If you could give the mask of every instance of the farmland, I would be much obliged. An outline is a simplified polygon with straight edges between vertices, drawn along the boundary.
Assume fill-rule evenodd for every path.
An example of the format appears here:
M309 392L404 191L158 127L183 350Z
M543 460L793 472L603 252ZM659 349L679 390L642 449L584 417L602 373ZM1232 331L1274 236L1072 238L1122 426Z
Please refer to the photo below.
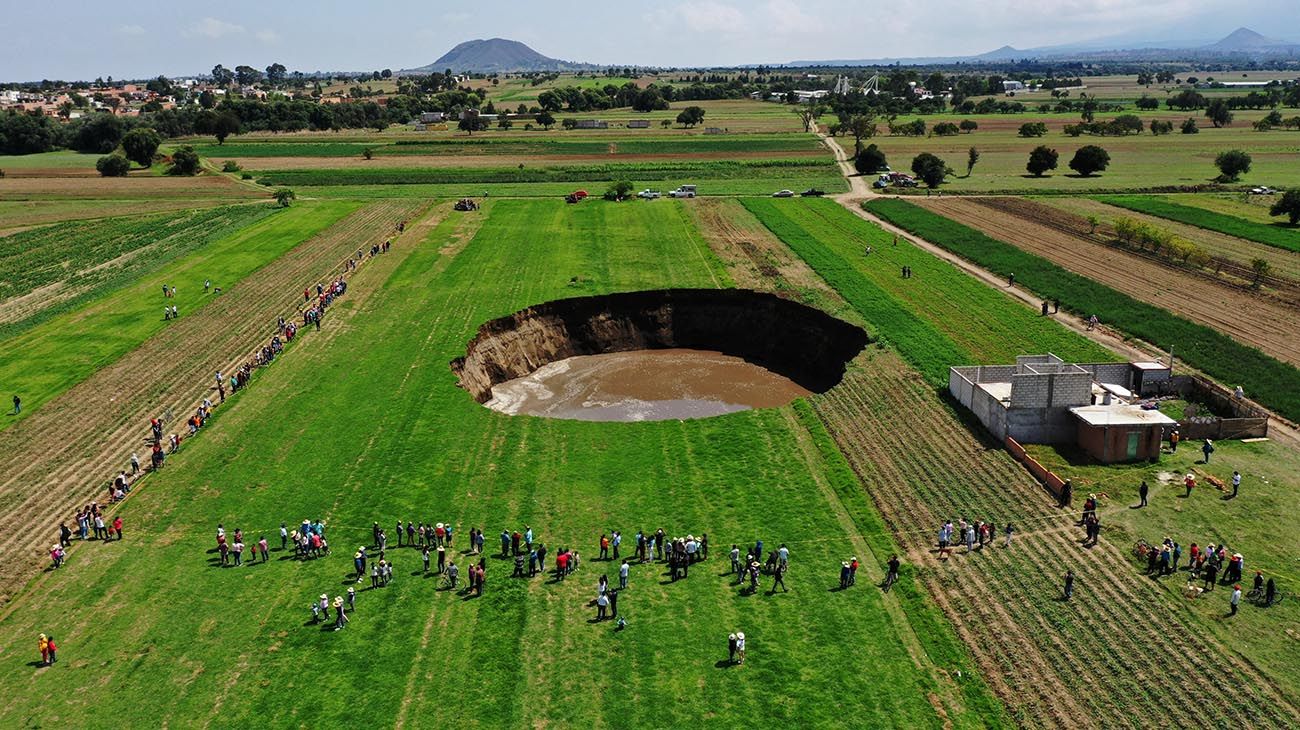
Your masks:
M783 103L701 101L719 134L659 125L680 111L556 113L557 118L606 119L611 129L353 130L172 139L198 145L206 170L195 178L161 177L156 167L117 180L93 176L94 156L58 151L19 159L0 188L0 387L23 394L23 413L0 421L0 653L9 659L0 726L62 726L93 713L136 725L396 726L673 727L1285 727L1300 713L1295 601L1226 618L1226 590L1187 602L1179 578L1146 579L1129 554L1136 538L1225 543L1294 592L1300 462L1288 424L1274 419L1271 443L1220 442L1212 467L1187 448L1151 464L1100 466L1071 446L1030 445L1031 454L1075 484L1076 506L1066 510L947 394L948 368L1049 351L1073 361L1120 361L1135 348L1154 358L1172 344L1179 359L1293 420L1300 419L1294 295L1300 272L1291 229L1273 224L1256 201L1233 194L1146 195L1161 188L1215 188L1212 157L1227 147L1250 149L1257 166L1238 185L1298 183L1293 131L1248 132L1256 112L1240 112L1235 126L1183 136L1064 137L1076 114L927 115L927 123L977 119L978 131L953 137L875 136L899 171L921 150L962 169L970 145L982 152L972 175L949 177L940 196L861 200L820 142ZM835 387L786 406L696 420L606 424L507 416L476 404L450 370L482 323L549 300L667 287L742 288L775 293L863 327L872 338ZM211 377L248 361L286 319L302 322L303 291L346 271L349 291L241 391L220 401L210 422L109 512L126 520L124 542L73 541L66 567L43 570L56 526L104 491L133 451L146 456L148 418L168 415L169 433L205 398L218 400ZM421 570L419 552L387 540L396 578L384 589L354 583L351 555L396 520L456 525L452 560L464 568L469 527L487 532L487 593L474 597ZM620 529L627 556L634 532L662 527L669 535L709 534L710 558L674 582L662 564L634 565L618 606L627 628L594 621L597 577L618 567L595 559L598 535ZM499 531L530 526L548 547L579 549L583 567L567 580L510 578L511 559L494 555ZM1217 258L1198 268L1111 245L1117 217L1158 224ZM790 545L789 590L742 591L728 569L728 548ZM1015 525L1014 542L936 555L935 531L948 518ZM271 561L223 569L212 542L217 524L271 541ZM325 521L332 554L299 561L274 538L306 517ZM334 633L309 620L308 602L356 586L359 597L348 628ZM602 202L604 187L624 178L640 189L699 184L700 199ZM1226 500L1209 488L1182 500L1178 474L1226 477L1236 468L1246 475L1241 498ZM496 103L532 101L552 83L472 78ZM1107 146L1113 167L1093 179L1062 172L1076 145ZM1081 547L1077 496L1101 492L1102 541ZM1072 316L1041 316L1022 299L1059 296L1067 312L1100 315L1105 333L1094 339ZM1039 180L1024 175L1025 156L1039 143L1060 149L1063 169ZM1087 80L1100 99L1127 102L1153 90L1119 77ZM56 633L61 662L37 667L33 636ZM745 631L750 655L742 667L726 663L726 633ZM1258 292L1240 270L1258 257L1273 265ZM1210 675L1224 691L1203 702L1185 680ZM857 586L838 588L841 560L860 560ZM834 196L776 200L771 191L812 187ZM1129 509L1140 479L1155 485L1150 508ZM341 269L345 259L391 239L392 250ZM881 591L887 559L899 554L900 582ZM1015 136L1024 121L1048 123L1044 139ZM298 194L288 209L267 202L278 186ZM1058 596L1066 568L1078 577L1072 600ZM483 207L457 213L450 200L470 196ZM604 84L610 79L563 76L555 84ZM567 206L559 197L581 187L592 198ZM1027 293L988 280L1013 273ZM178 304L181 318L163 322L161 304Z
M1259 401L1290 419L1300 418L1300 370L1241 344L1229 336L1181 318L1155 306L1141 303L1115 290L1068 271L1044 259L901 200L876 200L868 204L868 210L999 275L1015 274L1019 282L1045 299L1059 298L1064 306L1085 316L1096 314L1103 322L1162 348L1177 345L1182 360L1212 375L1240 384Z

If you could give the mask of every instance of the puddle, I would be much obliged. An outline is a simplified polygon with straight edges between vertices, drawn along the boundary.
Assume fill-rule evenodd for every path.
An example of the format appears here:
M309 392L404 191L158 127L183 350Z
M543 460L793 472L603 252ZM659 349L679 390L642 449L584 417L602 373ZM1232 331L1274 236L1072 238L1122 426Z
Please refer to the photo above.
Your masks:
M523 414L562 419L597 421L646 421L703 418L756 408L779 407L811 393L790 379L736 357L716 352L688 349L660 349L577 356L550 363L528 375L491 386L491 398L483 405L509 415Z

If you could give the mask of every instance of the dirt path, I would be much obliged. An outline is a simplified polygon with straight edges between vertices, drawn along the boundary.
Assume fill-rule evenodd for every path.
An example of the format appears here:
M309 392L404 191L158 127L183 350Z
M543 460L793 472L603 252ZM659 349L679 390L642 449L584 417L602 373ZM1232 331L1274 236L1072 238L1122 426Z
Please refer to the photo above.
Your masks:
M47 405L34 415L0 434L0 447L12 465L0 479L0 603L6 602L46 559L42 550L56 539L58 522L72 519L75 509L93 500L104 502L107 483L135 451L147 461L147 419L171 411L174 423L165 430L180 432L180 422L205 397L213 397L213 373L230 371L273 336L277 316L293 317L301 303L301 288L330 277L348 255L390 236L398 221L414 218L427 204L421 201L383 201L364 207L250 275L192 317L184 317ZM327 314L323 327L328 330L331 320Z
M946 198L918 198L916 203L961 223L1147 303L1163 308L1250 344L1286 362L1300 365L1300 338L1295 334L1300 322L1300 310L1271 298L1252 294L1214 283L1081 236L1071 235L997 208L997 199Z

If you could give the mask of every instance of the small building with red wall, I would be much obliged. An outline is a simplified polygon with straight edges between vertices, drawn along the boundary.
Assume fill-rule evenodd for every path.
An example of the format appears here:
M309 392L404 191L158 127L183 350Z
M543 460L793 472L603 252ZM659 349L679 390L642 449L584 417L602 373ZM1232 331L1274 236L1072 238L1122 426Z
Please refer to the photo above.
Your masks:
M1165 429L1176 426L1177 422L1157 410L1122 404L1107 404L1074 407L1069 409L1077 420L1077 445L1100 463L1110 463L1159 459Z

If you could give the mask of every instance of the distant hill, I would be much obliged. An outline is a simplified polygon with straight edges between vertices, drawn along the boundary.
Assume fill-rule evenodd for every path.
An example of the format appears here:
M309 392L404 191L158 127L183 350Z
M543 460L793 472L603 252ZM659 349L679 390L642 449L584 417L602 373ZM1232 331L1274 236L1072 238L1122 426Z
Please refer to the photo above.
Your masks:
M1282 40L1272 39L1250 29L1242 27L1215 43L1204 47L1208 50L1212 49L1229 52L1242 51L1251 51L1276 47L1294 45Z
M577 63L551 58L541 54L521 42L499 38L479 39L462 42L431 64L406 71L423 73L440 72L450 69L454 73L487 73L500 72L591 70L597 67L591 64Z

